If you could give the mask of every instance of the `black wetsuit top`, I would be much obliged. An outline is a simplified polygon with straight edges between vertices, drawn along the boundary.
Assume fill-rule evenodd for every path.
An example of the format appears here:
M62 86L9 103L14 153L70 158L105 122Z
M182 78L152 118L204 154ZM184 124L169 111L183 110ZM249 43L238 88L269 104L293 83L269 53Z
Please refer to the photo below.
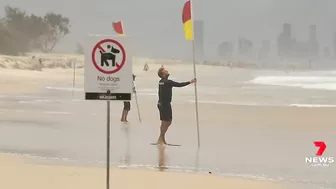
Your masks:
M173 81L169 79L164 78L159 81L159 87L158 94L159 98L158 103L161 104L170 104L172 99L172 88L175 87L183 87L188 85L191 84L188 80L188 82L181 82L181 83Z

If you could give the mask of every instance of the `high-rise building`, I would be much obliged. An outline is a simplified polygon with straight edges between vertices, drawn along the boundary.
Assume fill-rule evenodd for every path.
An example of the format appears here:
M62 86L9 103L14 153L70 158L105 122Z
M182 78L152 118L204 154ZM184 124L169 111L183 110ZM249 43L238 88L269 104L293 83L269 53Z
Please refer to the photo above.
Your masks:
M204 21L202 20L195 20L193 24L194 24L194 34L195 56L195 61L198 62L204 62L205 57L204 56Z
M286 57L290 57L292 53L292 45L293 47L292 41L292 37L291 24L287 23L286 22L283 26L283 41L284 39L283 44L284 44L283 48L283 51Z
M233 56L234 48L233 44L230 42L223 42L219 45L218 50L218 55L223 58L225 59L229 59Z
M279 35L277 40L278 54L280 56L283 58L286 57L290 57L292 53L292 37L291 24L287 23L284 23L283 26L283 30Z
M317 38L317 29L316 25L310 25L309 30L309 37L308 44L309 48L307 49L309 49L307 53L309 53L306 55L311 56L318 56L319 52L319 46Z
M250 52L252 51L253 47L253 42L250 40L243 38L239 38L238 41L238 54L241 55L246 55Z
M333 53L335 57L336 55L336 32L334 32L333 37Z
M283 33L285 37L285 39L291 39L292 37L291 33L292 35L291 28L291 24L287 23L284 23L283 26Z
M309 28L309 41L317 41L317 30L316 32L317 28L316 25L311 25Z

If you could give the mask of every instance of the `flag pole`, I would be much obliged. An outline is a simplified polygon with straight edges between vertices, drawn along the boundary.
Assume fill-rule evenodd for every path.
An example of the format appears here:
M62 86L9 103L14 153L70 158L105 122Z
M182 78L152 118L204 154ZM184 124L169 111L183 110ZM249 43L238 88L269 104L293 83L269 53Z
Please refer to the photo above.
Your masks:
M192 58L193 64L194 78L198 79L197 78L196 73L195 53L195 44L194 39L195 41L194 34L194 24L192 4L192 0L190 0L190 7L192 23L192 38L193 36L192 43ZM199 119L198 104L197 87L197 82L194 83L195 97L195 103L196 117L197 131L198 147L200 147L200 142L199 125Z
M195 103L196 115L197 131L198 147L200 147L200 142L199 125L199 120L198 103L197 86L197 82L194 83L195 97ZM194 39L192 43L193 62L194 78L197 78L196 73L195 56L195 50Z

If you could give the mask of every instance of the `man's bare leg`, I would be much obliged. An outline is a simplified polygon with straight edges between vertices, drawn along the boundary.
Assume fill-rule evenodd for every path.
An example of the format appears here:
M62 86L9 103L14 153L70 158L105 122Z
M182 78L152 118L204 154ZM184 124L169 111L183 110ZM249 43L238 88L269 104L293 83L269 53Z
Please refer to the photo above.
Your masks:
M123 122L127 122L127 117L128 111L124 110L123 109L122 114L121 121Z
M159 166L159 170L161 171L165 171L163 170L167 169L165 165L165 145L158 145L158 149L159 155L158 153Z
M123 123L124 119L124 110L122 110L122 113L120 121L122 121Z
M159 144L167 144L165 139L165 135L170 125L171 125L171 121L161 121L160 134L159 138L157 142Z
M125 113L124 117L124 121L127 122L128 122L127 119L128 111L126 110L124 110L124 115Z

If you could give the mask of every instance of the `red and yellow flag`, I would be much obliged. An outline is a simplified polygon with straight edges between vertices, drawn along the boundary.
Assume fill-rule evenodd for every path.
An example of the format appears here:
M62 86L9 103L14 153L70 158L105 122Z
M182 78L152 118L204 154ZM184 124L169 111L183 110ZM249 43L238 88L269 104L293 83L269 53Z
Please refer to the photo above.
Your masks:
M184 29L185 35L186 40L193 40L193 24L191 10L191 1L189 0L184 4L182 15L182 21L184 25Z
M116 33L120 35L124 35L123 26L121 21L116 21L118 22L113 22L113 28Z

